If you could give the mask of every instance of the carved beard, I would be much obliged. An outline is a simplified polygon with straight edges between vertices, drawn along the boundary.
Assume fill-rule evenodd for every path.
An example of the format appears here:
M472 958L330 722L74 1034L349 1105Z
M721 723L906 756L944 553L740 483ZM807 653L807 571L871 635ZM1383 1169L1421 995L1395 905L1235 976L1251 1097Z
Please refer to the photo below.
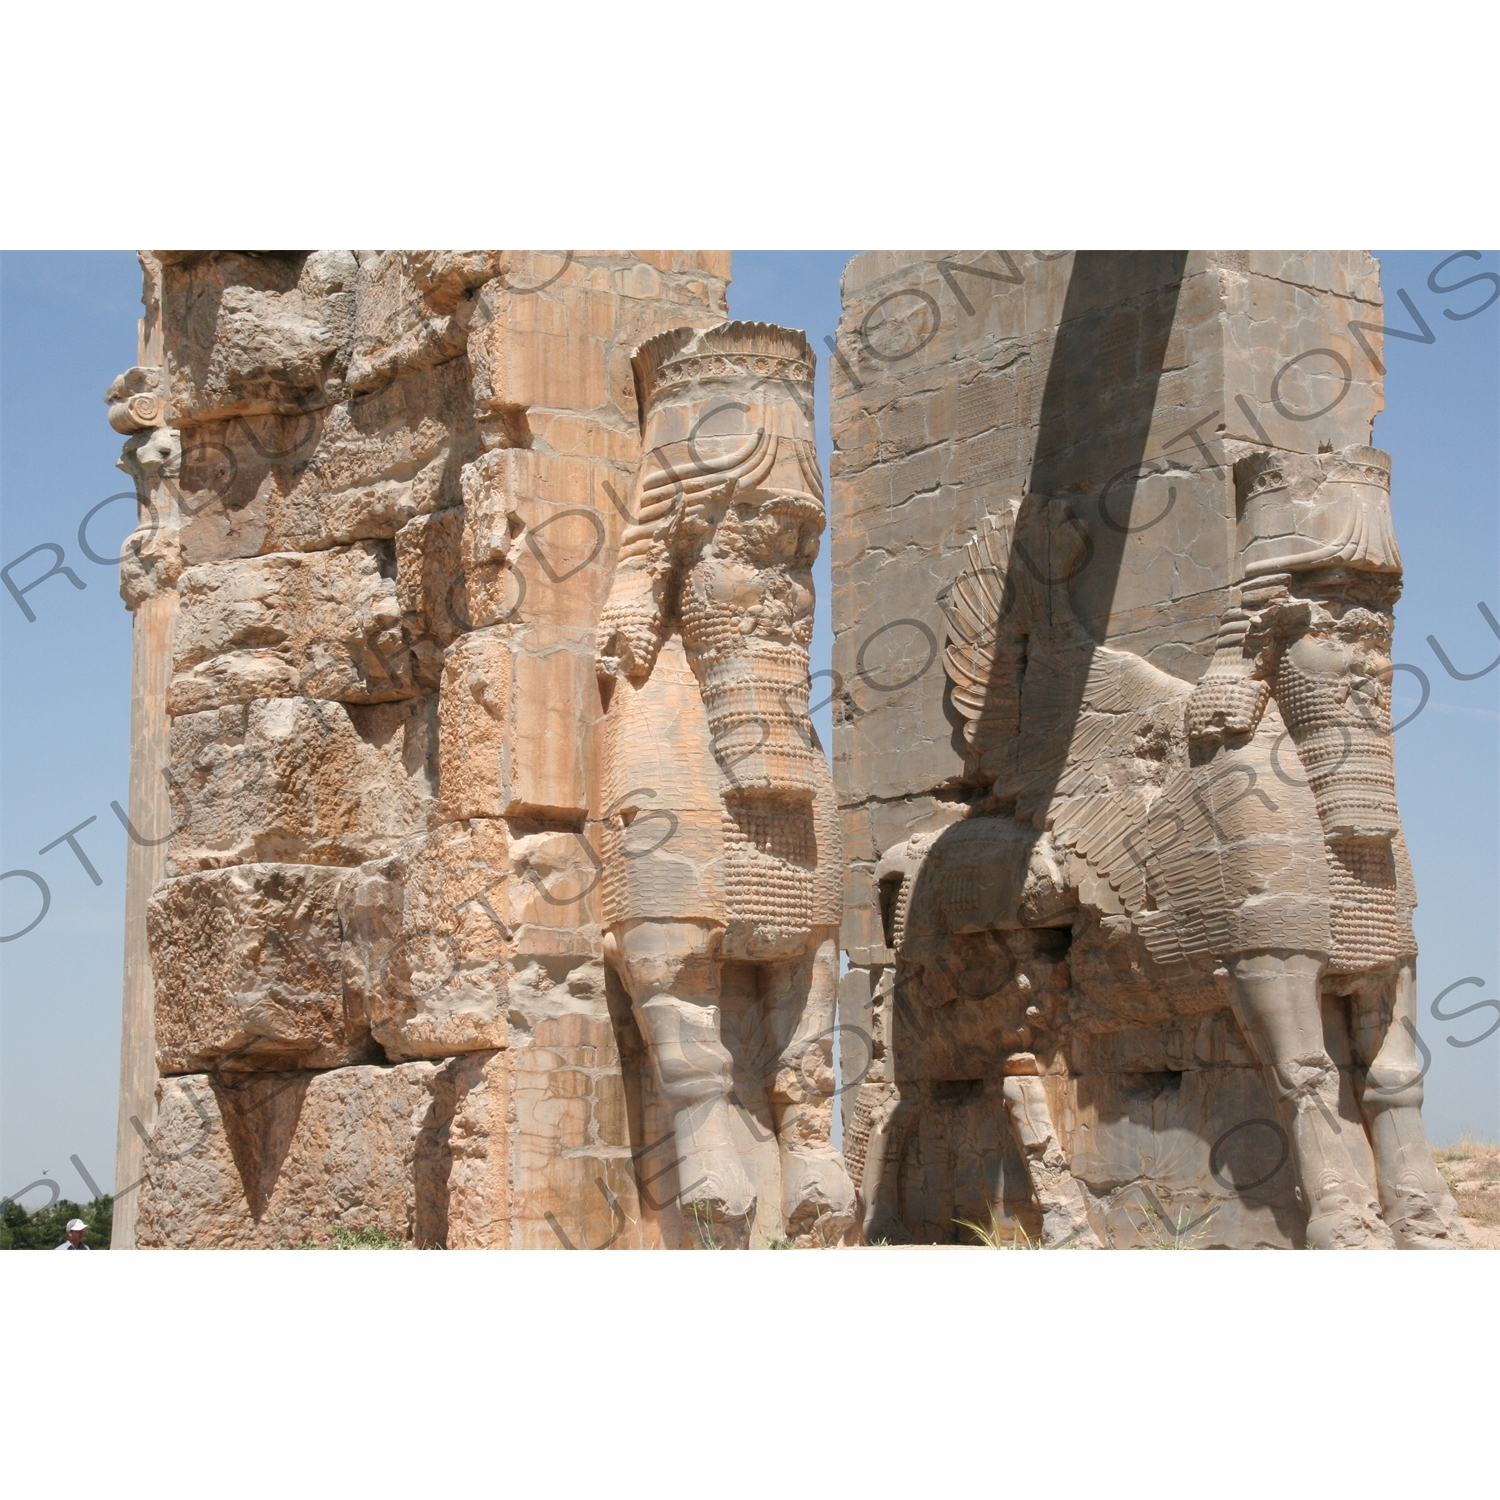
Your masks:
M1315 627L1288 643L1279 656L1274 687L1276 699L1309 780L1327 837L1388 840L1401 829L1396 801L1389 696L1389 616L1354 609L1335 628Z
M792 587L783 569L759 567L740 557L708 555L699 559L684 584L681 608L684 643L705 703L714 755L721 771L721 791L728 797L760 796L797 804L810 804L818 785L816 773L821 755L815 744L809 716L809 652L801 637L807 633L806 622L794 621L787 607Z
M811 804L817 787L814 771L820 755L814 744L808 710L808 652L799 646L752 639L741 649L701 666L694 660L708 717L712 749L721 771L725 795L759 794L792 803Z
M1334 621L1326 617L1282 648L1275 676L1275 695L1313 792L1324 835L1330 887L1330 973L1359 973L1408 958L1416 949L1411 920L1412 884L1396 805L1389 691L1390 614L1354 607Z

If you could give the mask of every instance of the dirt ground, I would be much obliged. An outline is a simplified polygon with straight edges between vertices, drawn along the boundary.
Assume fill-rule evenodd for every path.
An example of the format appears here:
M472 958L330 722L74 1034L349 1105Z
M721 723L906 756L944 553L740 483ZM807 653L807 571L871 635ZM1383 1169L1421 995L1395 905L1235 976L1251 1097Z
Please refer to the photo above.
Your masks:
M1434 1156L1458 1203L1473 1248L1500 1249L1500 1143L1480 1141L1465 1137L1453 1143L1434 1148Z
M1477 1249L1500 1249L1500 1143L1465 1136L1452 1143L1434 1148L1433 1155L1460 1208L1471 1247ZM1041 1248L1010 1232L1001 1233L992 1226L993 1233L978 1231L984 1246L999 1249ZM977 1244L954 1246L879 1246L875 1248L942 1249L983 1247ZM1194 1248L1189 1244L1163 1243L1159 1248Z

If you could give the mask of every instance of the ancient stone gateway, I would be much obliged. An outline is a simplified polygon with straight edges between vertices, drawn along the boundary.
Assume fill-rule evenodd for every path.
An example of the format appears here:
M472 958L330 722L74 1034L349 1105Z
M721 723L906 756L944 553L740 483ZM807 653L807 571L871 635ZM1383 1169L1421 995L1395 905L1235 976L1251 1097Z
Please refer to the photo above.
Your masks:
M960 1220L1018 1227L1047 1244L1453 1245L1464 1232L1423 1137L1415 1017L1413 886L1395 805L1388 655L1401 566L1389 519L1389 459L1367 446L1380 400L1378 273L1367 254L861 255L846 270L834 424L835 663L845 688L834 749L851 872L842 1019L875 1039L846 1140L870 1238L950 1241Z
M148 254L140 362L108 394L143 505L121 574L137 622L117 1244L290 1247L364 1229L416 1246L649 1248L958 1240L963 1220L1057 1244L1446 1245L1463 1237L1422 1138L1409 871L1393 796L1388 645L1399 576L1385 457L1367 446L1379 400L1379 280L1367 255L977 253L856 258L834 355L833 575L839 675L833 778L808 718L813 563L826 515L811 420L815 357L802 333L726 320L727 256L704 252Z

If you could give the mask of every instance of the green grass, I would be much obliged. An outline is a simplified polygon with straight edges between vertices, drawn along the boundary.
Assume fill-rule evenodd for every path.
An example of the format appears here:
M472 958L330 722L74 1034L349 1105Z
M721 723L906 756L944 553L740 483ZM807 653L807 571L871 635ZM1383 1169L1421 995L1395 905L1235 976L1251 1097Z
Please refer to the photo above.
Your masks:
M1208 1234L1210 1223L1219 1209L1216 1203L1205 1215L1195 1216L1185 1204L1178 1209L1175 1220L1168 1220L1152 1214L1148 1208L1144 1213L1144 1222L1137 1222L1132 1218L1133 1227L1149 1242L1144 1248L1171 1250L1193 1250Z
M323 1246L309 1240L298 1245L297 1249L370 1250L402 1250L408 1248L403 1240L393 1237L377 1226L371 1225L355 1231L341 1225L336 1225L331 1230L328 1243Z

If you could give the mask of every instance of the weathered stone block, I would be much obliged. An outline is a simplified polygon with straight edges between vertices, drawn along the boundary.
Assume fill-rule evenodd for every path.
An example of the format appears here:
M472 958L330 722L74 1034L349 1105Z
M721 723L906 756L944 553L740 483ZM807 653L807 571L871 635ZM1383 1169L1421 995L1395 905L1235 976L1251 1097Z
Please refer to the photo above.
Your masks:
M511 1249L512 1141L510 1126L512 1054L508 1051L470 1053L449 1064L455 1103L448 1139L451 1162L446 1224L449 1249Z
M956 795L950 797L914 796L891 802L871 802L867 809L876 859L912 835L937 832L963 819L968 811L967 801Z
M462 354L474 308L473 291L500 271L501 252L387 252L366 256L361 267L354 314L355 329L348 376L350 388L364 393L387 385L397 372L440 365Z
M441 1246L445 1239L452 1087L438 1064L420 1061L395 1067L357 1066L319 1073L269 1074L234 1079L196 1075L161 1080L157 1116L140 1191L138 1245L143 1248L292 1248L327 1245L335 1228L357 1231L372 1228L413 1246Z
M649 1228L641 1224L626 1124L619 1055L610 1018L602 1003L603 969L593 965L599 986L592 1015L580 1009L546 1018L537 1025L531 1046L516 1053L510 1084L515 1133L512 1244L518 1248L628 1248L651 1242Z
M623 1068L609 1014L601 1003L602 971L597 962L585 967L594 984L556 990L525 1045L503 1051L472 1053L447 1065L455 1104L448 1140L452 1160L447 1211L448 1248L648 1248L664 1244L658 1213L640 1201L636 1175L639 1152L632 1147Z
M461 637L446 653L439 712L444 817L456 818L506 815L570 819L581 818L587 809L587 775L593 702L597 702L591 643L535 628L518 637L502 626Z
M474 317L468 346L477 407L497 417L527 409L528 428L536 411L589 412L596 421L636 423L635 394L629 359L634 349L655 333L677 325L709 326L723 317L722 259L709 258L699 264L712 269L667 269L660 263L627 256L578 251L570 260L556 252L506 252L506 270L486 290Z
M1231 399L1224 412L1229 438L1299 452L1333 451L1371 441L1374 419L1383 404L1383 369L1374 366L1368 350L1380 348L1380 333L1365 330L1362 341L1356 322L1383 327L1384 315L1374 261L1361 251L1364 275L1350 252L1338 278L1348 289L1336 294L1251 270L1248 274L1223 273L1224 380Z
M474 626L483 627L516 620L524 600L526 584L514 567L519 558L519 535L523 527L516 506L516 476L526 463L517 454L531 455L524 450L504 448L488 452L465 467L461 475L463 528L460 546L460 563L464 574L468 615Z
M464 513L462 507L452 507L414 518L395 535L397 597L401 608L403 626L412 656L414 679L423 690L434 691L440 686L444 648L470 627L467 586L461 562L461 543Z
M163 882L152 899L147 918L156 984L156 1028L160 1072L173 1075L213 1069L249 1070L335 1067L372 1058L373 1050L367 1026L357 1012L346 1011L340 962L339 887L345 873L337 868L279 864L254 864L182 876Z
M610 398L608 347L615 333L615 300L608 291L560 281L545 298L520 289L492 291L486 310L490 317L476 328L468 341L477 404L491 411L533 407L591 412L606 405ZM617 392L619 408L623 411L625 392Z
M275 412L315 404L329 382L340 375L339 357L352 329L357 262L349 251L203 254L165 259L162 287L162 319L170 381L171 420L176 424L199 423L239 413Z
M393 553L369 542L312 553L284 553L185 569L179 583L181 609L174 639L174 677L168 696L168 711L179 716L259 698L298 697L370 703L413 696L412 661L402 634Z
M508 814L569 818L582 817L588 806L590 727L597 714L598 697L591 640L551 639L539 629L529 632L524 647L516 652L512 680L512 722L515 730L503 768L505 809Z
M450 819L497 817L505 812L502 784L502 765L510 708L513 655L510 641L500 629L479 630L459 638L446 652L438 707L440 779L443 817Z
M341 913L345 988L351 1013L362 1016L392 1061L501 1048L507 1044L507 961L511 948L511 927L507 920L507 889L514 881L508 832L502 820L478 819L446 824L409 842L397 854L362 866L345 879Z
M251 862L353 865L386 853L427 826L433 791L435 706L431 699L355 707L304 698L280 698L230 706L173 720L169 738L169 765L176 825L170 846L171 874Z
M240 416L192 428L184 435L181 484L182 542L185 561L192 564L285 551L310 551L367 539L389 539L412 518L459 503L458 469L479 447L468 399L467 362L460 359L433 368L403 370L383 389L289 416Z
M544 453L532 449L504 448L487 453L464 469L464 564L467 575L470 616L478 627L508 621L591 629L596 620L603 596L608 548L623 527L630 500L630 477L617 466L585 457Z
M512 878L507 889L509 919L515 942L515 963L564 955L597 957L600 951L600 888L603 865L599 850L600 837L597 823L581 831L531 833L517 838L511 843Z
M889 962L891 957L883 934L875 881L875 868L872 863L851 861L846 869L844 887L845 909L839 942L853 964L875 964Z
M1192 1221L1203 1248L1285 1248L1303 1243L1302 1224L1283 1132L1273 1123L1276 1109L1255 1066L1209 1068L1186 1066L1174 1056L1172 1066L1088 1075L1079 1081L1071 1168L1096 1200L1093 1213L1104 1227L1106 1242L1117 1247L1149 1246L1172 1229L1175 1216ZM1356 1116L1341 1131L1349 1142L1361 1133ZM1360 1138L1361 1154L1368 1159L1368 1147Z

